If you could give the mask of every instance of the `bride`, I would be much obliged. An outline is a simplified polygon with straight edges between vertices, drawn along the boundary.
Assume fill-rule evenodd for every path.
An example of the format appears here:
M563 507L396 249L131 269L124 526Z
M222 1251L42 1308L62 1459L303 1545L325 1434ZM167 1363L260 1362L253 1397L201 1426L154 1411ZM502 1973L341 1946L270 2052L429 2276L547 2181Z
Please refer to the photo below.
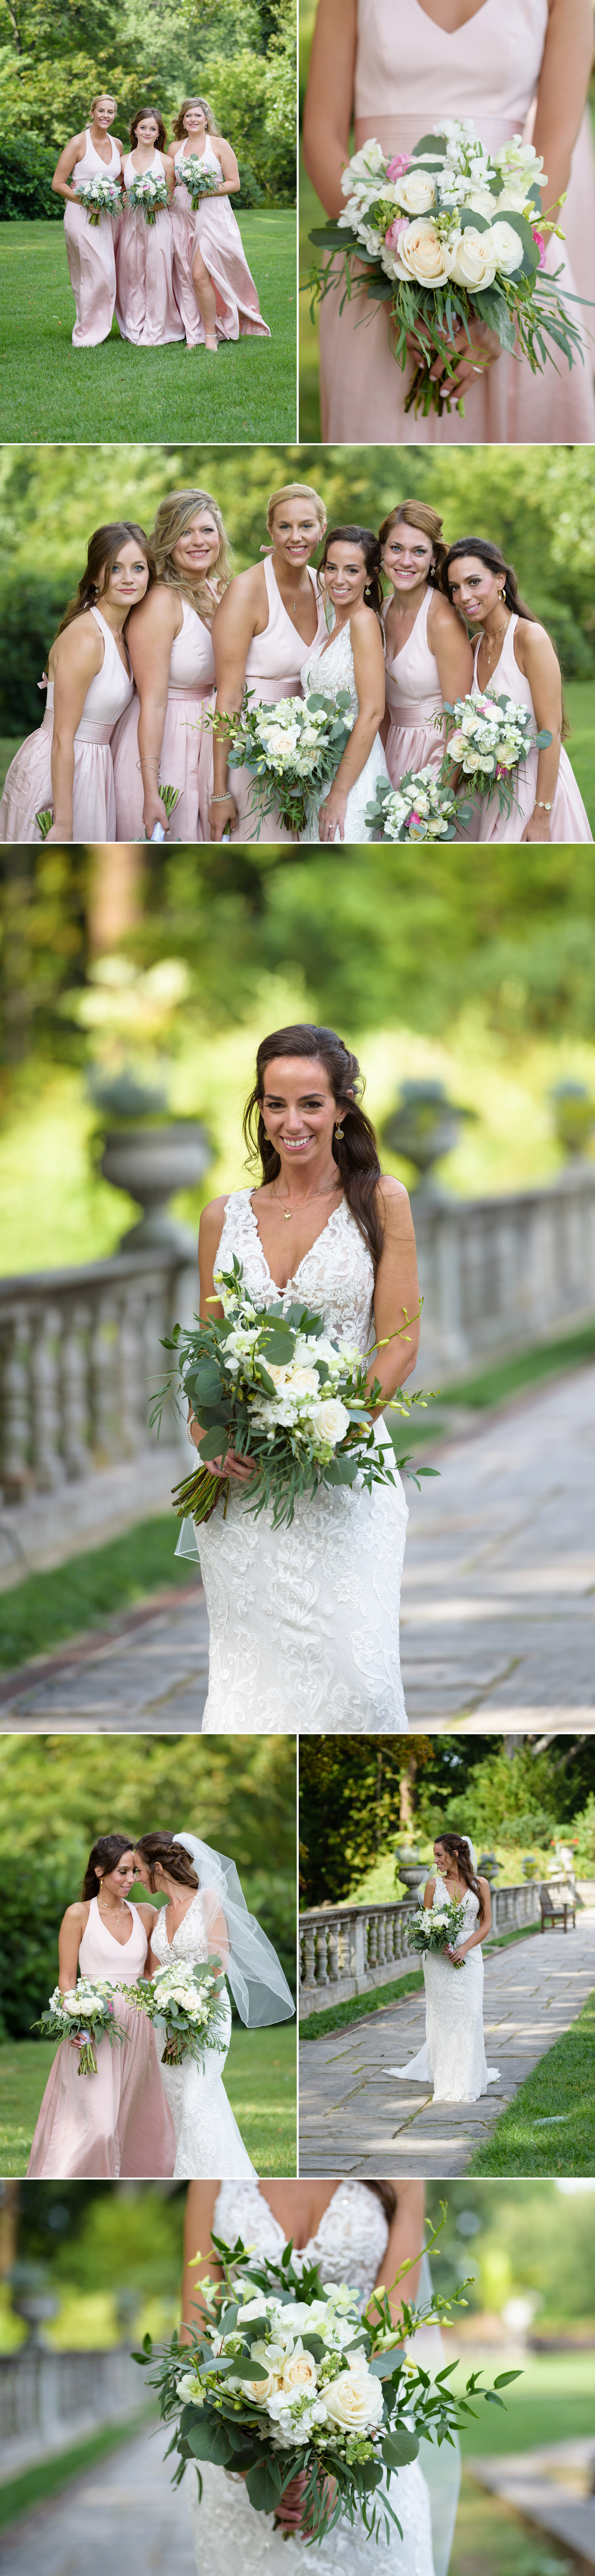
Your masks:
M391 2284L401 2264L419 2254L424 2218L423 2185L415 2180L395 2188L390 2182L314 2181L293 2182L204 2183L189 2190L186 2210L182 2340L188 2340L188 2327L197 2324L196 2273L188 2268L197 2251L207 2245L211 2231L232 2245L240 2234L250 2247L278 2262L284 2242L293 2237L293 2264L320 2263L325 2281L355 2285L366 2302L377 2283ZM274 2519L252 2510L243 2481L204 2461L202 2501L192 2494L191 2508L198 2576L227 2576L230 2563L242 2569L242 2576L260 2576L263 2564L272 2576L282 2576L303 2556L302 2479L288 2487ZM419 2459L399 2473L390 2490L392 2506L402 2526L402 2540L395 2528L381 2557L391 2576L447 2576L456 2512L459 2477L458 2446L446 2456L423 2443L423 2471ZM320 2576L363 2576L370 2563L370 2544L359 2518L353 2530L346 2521L328 2533L315 2554ZM421 2329L414 2345L424 2366L436 2370L440 2338L435 2328ZM423 2267L422 2298L431 2290L426 2256L406 2278L406 2296L416 2299ZM391 2304L395 2320L400 2312L400 2293L396 2289ZM222 2276L214 2259L209 2268L214 2279Z
M141 1837L134 1852L139 1875L154 1893L165 1893L167 1901L153 1921L149 1970L152 1975L173 1956L188 1965L218 1954L243 2022L255 2027L285 2019L294 2013L294 2004L276 1953L253 1916L248 1913L234 1863L194 1836L157 1831ZM160 2071L175 2130L174 2179L194 2178L218 2163L227 2180L256 2175L241 2138L221 2077L231 2034L231 2006L225 1997L225 2054L215 2047L206 2050L202 2066L189 2055L177 2066L161 2065Z
M314 804L308 828L301 836L303 840L364 843L371 837L366 827L366 809L380 777L389 778L379 731L385 707L384 633L382 619L381 553L379 539L369 529L352 526L335 528L327 534L317 578L331 605L334 617L331 639L310 648L299 675L304 696L318 690L335 695L338 689L348 689L355 721L332 785Z
M488 2084L499 2080L499 2071L486 2065L483 2029L483 1943L491 1927L491 1905L488 1881L477 1876L476 1852L469 1837L447 1832L434 1842L435 1871L426 1884L423 1903L428 1910L449 1900L464 1906L463 1936L454 1949L424 1955L424 1976L426 2003L426 2043L409 2065L385 2070L415 2082L434 2081L433 2101L473 2102L486 2092Z
M249 1510L251 1469L231 1452L210 1464L230 1481L226 1517L219 1506L198 1533L190 1519L183 1522L177 1554L199 1554L210 1622L209 1690L202 1724L206 1733L407 1731L399 1660L399 1605L407 1510L399 1473L367 1490L325 1487L297 1501L293 1524L273 1530L270 1507L255 1519ZM243 1265L245 1288L258 1304L302 1296L324 1316L326 1332L356 1341L361 1352L392 1336L369 1364L387 1402L416 1366L418 1291L413 1225L406 1190L395 1178L381 1174L375 1135L361 1105L362 1084L357 1058L330 1029L301 1023L272 1033L258 1047L256 1078L243 1121L246 1141L261 1159L261 1183L210 1202L201 1215L199 1241L201 1317L217 1314L213 1274L230 1267L235 1253ZM380 1417L375 1426L375 1440L394 1459L389 1434ZM191 1422L191 1437L200 1451L201 1431Z

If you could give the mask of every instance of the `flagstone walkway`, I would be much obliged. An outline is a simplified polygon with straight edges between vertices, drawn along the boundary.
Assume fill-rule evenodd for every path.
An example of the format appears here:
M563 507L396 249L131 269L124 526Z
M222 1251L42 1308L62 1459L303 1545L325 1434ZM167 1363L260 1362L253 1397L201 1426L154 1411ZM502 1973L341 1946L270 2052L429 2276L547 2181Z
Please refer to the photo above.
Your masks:
M88 2576L91 2566L102 2565L123 2569L128 2576L197 2576L187 2506L188 2475L181 2489L171 2487L171 2461L165 2462L163 2427L155 2432L143 2433L102 2460L66 2488L52 2503L39 2509L0 2540L0 2569L13 2576Z

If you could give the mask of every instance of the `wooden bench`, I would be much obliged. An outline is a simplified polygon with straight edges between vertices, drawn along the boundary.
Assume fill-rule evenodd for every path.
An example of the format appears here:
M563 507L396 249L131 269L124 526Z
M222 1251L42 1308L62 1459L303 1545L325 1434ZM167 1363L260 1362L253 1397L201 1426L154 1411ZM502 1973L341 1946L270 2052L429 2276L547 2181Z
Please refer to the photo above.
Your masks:
M569 1895L563 1898L558 1897L556 1890L552 1891L547 1885L543 1884L540 1888L541 1932L545 1931L546 1925L567 1931L569 1920L574 1930L575 1920L576 1900Z

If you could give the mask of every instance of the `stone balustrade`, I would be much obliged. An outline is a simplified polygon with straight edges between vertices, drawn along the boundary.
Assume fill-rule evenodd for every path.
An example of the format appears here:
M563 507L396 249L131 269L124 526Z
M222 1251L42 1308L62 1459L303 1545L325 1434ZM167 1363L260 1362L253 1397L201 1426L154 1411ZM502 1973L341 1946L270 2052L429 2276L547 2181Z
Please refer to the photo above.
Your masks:
M506 1195L464 1201L413 1194L413 1206L423 1306L419 1376L428 1381L428 1366L440 1367L443 1384L480 1358L546 1338L559 1329L567 1329L595 1308L595 1165L576 1160L551 1185Z
M33 1493L54 1495L66 1483L81 1480L120 1461L134 1458L154 1445L148 1426L149 1400L166 1375L167 1358L160 1341L175 1320L188 1318L197 1300L196 1272L177 1256L132 1253L78 1267L0 1280L0 1491L7 1505L20 1504ZM177 1445L181 1434L170 1409L165 1408L159 1445Z
M407 1921L418 1899L413 1892L407 1898L379 1904L371 1903L309 1909L301 1914L299 1922L300 1950L299 2014L301 2018L375 1989L397 1977L400 1966L415 1968L420 1962L407 1945ZM519 1929L540 1918L538 1883L524 1882L516 1886L492 1889L492 1916L495 1931Z
M0 2356L0 2481L18 2473L29 2464L114 2421L118 2422L141 2411L149 2393L126 2345L104 2350L54 2352L32 2339L14 2353Z

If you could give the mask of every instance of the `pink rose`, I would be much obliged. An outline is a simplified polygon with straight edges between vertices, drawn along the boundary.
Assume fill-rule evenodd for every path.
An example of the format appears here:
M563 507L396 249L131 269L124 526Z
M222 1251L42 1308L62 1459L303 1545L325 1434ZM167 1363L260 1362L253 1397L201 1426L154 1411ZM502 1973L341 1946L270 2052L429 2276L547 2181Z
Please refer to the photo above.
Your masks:
M544 265L546 254L546 247L543 235L537 230L533 228L533 238L535 243L538 248L540 256L539 266Z
M396 249L401 234L409 228L409 218L404 215L393 218L385 236L385 241L389 249Z
M411 156L405 156L398 154L387 166L387 175L390 181L394 182L406 174L411 165Z
M412 809L410 816L410 823L418 825L421 818L415 809Z

